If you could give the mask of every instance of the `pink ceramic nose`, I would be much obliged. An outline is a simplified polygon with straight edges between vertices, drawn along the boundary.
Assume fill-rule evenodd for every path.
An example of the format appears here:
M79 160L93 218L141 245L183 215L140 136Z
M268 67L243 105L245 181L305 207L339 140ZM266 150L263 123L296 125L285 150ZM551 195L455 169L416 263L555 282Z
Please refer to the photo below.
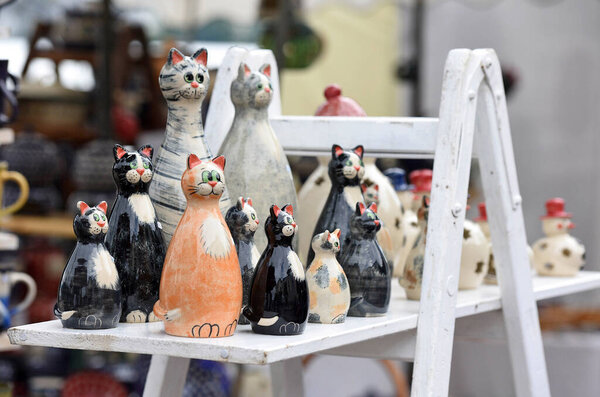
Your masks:
M265 90L265 92L269 93L271 91L269 87L266 87Z
M191 86L194 88L196 88L200 85L195 81L194 80L191 84Z
M256 224L259 224L259 220L255 220Z
M568 229L573 229L575 228L575 224L571 222L570 222L568 226Z
M296 223L292 223L292 225L295 229L297 226L297 224Z
M358 171L360 170L360 166L354 166L354 168L357 172Z
M374 222L376 226L379 226L380 222L379 220L375 220Z
M102 228L105 224L105 222L98 222L98 224L97 222L98 226Z
M211 187L212 187L216 186L217 182L215 181L211 181L209 182L208 182Z
M144 173L144 169L142 167L141 169L139 168L137 169L136 170L140 176Z

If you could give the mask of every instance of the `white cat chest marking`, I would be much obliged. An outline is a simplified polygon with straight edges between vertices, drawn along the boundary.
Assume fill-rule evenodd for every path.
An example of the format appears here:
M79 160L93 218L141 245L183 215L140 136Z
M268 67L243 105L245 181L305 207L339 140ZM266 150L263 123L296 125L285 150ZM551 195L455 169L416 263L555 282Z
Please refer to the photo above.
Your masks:
M276 323L279 317L277 316L270 318L262 318L258 321L257 325L262 326L270 326Z
M290 262L291 269L294 276L297 280L304 280L305 278L304 270L302 264L299 259L297 255L294 251L290 250L287 257L289 262Z
M359 186L348 186L344 188L344 197L346 201L350 206L353 210L356 206L356 202L363 202L363 198L361 190Z
M99 247L97 254L92 259L93 266L97 282L100 287L114 289L117 287L119 280L117 271L112 257L104 247Z
M219 220L214 218L207 218L201 226L203 244L204 248L209 255L216 258L225 258L229 253L233 243L230 237Z
M128 199L130 205L141 223L153 223L155 220L155 214L153 205L148 194L137 193L131 195Z

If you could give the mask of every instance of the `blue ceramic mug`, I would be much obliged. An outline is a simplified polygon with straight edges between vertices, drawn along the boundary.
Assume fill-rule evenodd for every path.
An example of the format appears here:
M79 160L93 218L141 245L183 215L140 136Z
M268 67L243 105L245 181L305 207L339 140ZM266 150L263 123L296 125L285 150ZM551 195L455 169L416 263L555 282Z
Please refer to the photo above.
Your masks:
M9 328L11 324L11 318L15 315L27 309L31 304L36 296L37 290L36 284L32 277L25 273L3 270L5 271L0 271L0 329L4 330ZM19 283L24 283L27 287L27 292L23 300L19 303L11 307L10 297L12 288Z

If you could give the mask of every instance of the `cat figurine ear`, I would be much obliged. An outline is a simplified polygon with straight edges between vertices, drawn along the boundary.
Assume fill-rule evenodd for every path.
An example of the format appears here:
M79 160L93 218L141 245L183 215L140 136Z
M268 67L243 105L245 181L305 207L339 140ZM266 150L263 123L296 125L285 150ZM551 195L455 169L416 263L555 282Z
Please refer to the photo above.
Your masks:
M272 221L275 223L276 223L276 219L278 216L281 210L280 209L276 204L272 205L270 209L271 217Z
M211 161L216 164L220 169L224 171L226 160L224 156L218 156Z
M361 159L363 158L364 148L362 145L359 145L352 149L354 153L358 155Z
M196 63L200 64L206 67L207 65L207 51L205 48L201 48L193 54L192 58L196 61Z
M97 209L98 207L105 215L107 212L107 203L106 201L102 201L97 205Z
M237 202L236 205L236 206L238 210L242 210L244 205L244 199L243 197L239 197Z
M375 213L377 213L377 205L376 203L372 203L368 208Z
M153 147L150 145L146 145L144 146L143 146L138 149L138 153L139 153L149 158L150 159L152 159L153 155Z
M330 233L327 229L325 232L321 234L321 241L324 243L329 239Z
M239 67L238 74L238 80L242 81L246 79L245 78L251 74L251 70L250 69L246 64L242 62Z
M260 67L259 71L263 74L269 78L271 78L271 65L269 64L264 64Z
M335 229L333 232L334 235L336 235L338 239L340 238L341 234L341 230L339 229Z
M121 145L117 144L116 144L113 149L113 153L116 161L122 158L127 152Z
M83 201L78 201L77 203L77 207L80 211L81 215L84 215L86 211L90 208L88 204Z
M356 215L362 215L364 213L365 209L365 205L361 202L357 202L356 207Z
M180 51L175 48L171 48L167 60L167 64L172 66L175 65L184 60L184 56Z
M335 158L339 157L344 152L342 147L336 144L335 143L332 147L332 156Z
M363 193L366 192L368 187L367 186L365 183L363 183L359 186L361 186L361 189Z
M253 206L252 201L251 197L250 199L249 197L246 202L251 206Z
M187 161L187 165L188 169L191 169L198 165L202 162L195 154L189 154Z
M293 209L292 205L289 205L289 204L285 206L281 209L285 212L286 212L292 216L293 216Z

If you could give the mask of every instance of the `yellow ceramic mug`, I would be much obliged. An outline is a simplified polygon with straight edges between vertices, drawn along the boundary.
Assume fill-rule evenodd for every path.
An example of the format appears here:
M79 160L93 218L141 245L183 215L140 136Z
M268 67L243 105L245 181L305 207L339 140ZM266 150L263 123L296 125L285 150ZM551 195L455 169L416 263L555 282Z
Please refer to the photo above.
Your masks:
M14 181L20 187L20 195L16 201L7 207L0 208L0 217L16 212L23 207L27 200L29 195L29 185L25 177L21 174L15 171L8 171L8 163L4 161L5 162L0 162L0 207L2 203L4 183L7 181Z

